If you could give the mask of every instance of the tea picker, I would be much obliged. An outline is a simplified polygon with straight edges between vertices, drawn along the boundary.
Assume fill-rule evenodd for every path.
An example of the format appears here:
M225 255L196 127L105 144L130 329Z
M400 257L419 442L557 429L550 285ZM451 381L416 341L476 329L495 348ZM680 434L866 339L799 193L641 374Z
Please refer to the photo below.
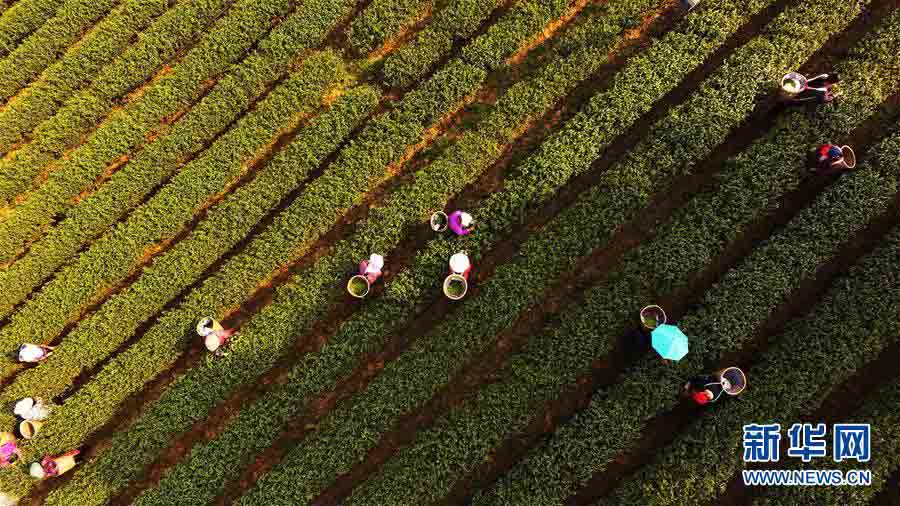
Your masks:
M839 80L839 76L835 73L831 73L821 74L810 79L799 73L795 72L787 73L782 79L781 86L784 99L788 104L796 105L810 102L823 103L830 103L835 97L832 88Z
M839 146L829 143L819 147L817 151L816 167L813 173L821 175L828 175L855 168L856 164L855 154L849 146Z
M19 431L21 435L27 439L33 439L39 431L45 419L49 416L51 409L41 400L27 397L18 401L15 405L14 410L14 414L22 420L19 424Z
M76 449L55 457L48 455L44 456L41 462L33 462L29 468L29 473L33 478L42 479L58 476L63 474L74 468L77 463L76 458L81 452Z
M361 261L359 265L358 274L350 278L347 285L347 289L351 296L358 298L362 298L367 295L372 284L383 274L382 270L384 266L384 257L379 254L371 254L369 259Z
M363 260L359 266L359 274L365 277L371 286L378 278L382 276L382 270L384 266L384 256L377 254L372 254L368 260Z
M47 359L55 348L50 346L26 343L21 345L18 352L18 358L21 363L36 363Z
M689 397L698 405L703 405L717 402L721 398L723 393L730 396L736 396L743 392L747 383L745 374L738 367L730 367L711 375L703 375L692 378L683 387L684 394Z
M474 226L474 221L471 215L463 211L457 210L450 215L448 220L449 222L449 228L458 236L464 236L469 234Z
M467 291L467 281L472 267L470 260L466 253L459 252L451 256L449 263L449 274L445 279L443 285L443 290L446 296L452 300L458 300L463 298Z
M231 329L226 329L216 320L211 317L205 317L198 322L196 329L198 335L204 339L204 344L209 351L219 355L223 354L230 339L236 332Z
M10 432L0 432L0 468L7 467L16 463L21 457L21 453L17 446L17 441L15 435Z

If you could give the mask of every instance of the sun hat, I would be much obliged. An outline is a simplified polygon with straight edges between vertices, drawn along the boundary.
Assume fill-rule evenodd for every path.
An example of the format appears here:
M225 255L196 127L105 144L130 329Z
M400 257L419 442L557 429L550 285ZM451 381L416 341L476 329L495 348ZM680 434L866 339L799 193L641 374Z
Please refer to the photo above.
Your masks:
M211 333L205 337L205 346L209 351L214 352L222 345L222 341L215 333Z
M463 252L459 252L450 257L450 267L452 271L456 273L461 274L468 270L471 264L469 259L467 255Z
M381 271L384 265L384 256L377 254L372 254L369 259L368 267L377 271Z

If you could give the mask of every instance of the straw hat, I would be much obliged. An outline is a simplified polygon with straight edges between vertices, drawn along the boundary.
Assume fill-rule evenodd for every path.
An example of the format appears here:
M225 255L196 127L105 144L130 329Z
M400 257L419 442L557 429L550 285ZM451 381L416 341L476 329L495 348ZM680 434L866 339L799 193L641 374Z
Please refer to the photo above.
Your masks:
M14 410L14 414L20 417L25 418L28 413L33 407L35 403L34 398L27 397L18 401L15 405Z
M450 267L453 272L461 274L465 272L471 266L470 261L467 255L463 252L459 252L450 257Z
M197 325L196 331L201 337L205 337L213 333L213 329L214 321L211 317L205 317L201 319Z
M470 214L463 212L460 216L460 222L463 227L468 227L472 224L473 220L472 216Z
M209 351L214 352L219 349L222 343L220 338L214 333L211 333L205 337L205 346Z
M43 479L46 475L43 468L39 462L35 462L30 465L29 470L29 474L33 477L39 479Z
M369 263L368 267L375 270L375 271L379 271L383 268L384 264L384 257L379 254L372 254L369 259Z

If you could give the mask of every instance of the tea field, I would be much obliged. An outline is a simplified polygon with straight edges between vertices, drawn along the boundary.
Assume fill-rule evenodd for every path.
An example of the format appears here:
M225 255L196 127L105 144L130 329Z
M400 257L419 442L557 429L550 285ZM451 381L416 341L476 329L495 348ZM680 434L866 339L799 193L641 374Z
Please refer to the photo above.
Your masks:
M0 431L15 432L20 458L0 468L0 504L70 506L279 505L863 505L900 504L900 39L900 0L703 0L691 10L679 0L0 0L0 349ZM829 456L808 462L788 456L788 430L794 423L871 424L871 460L837 462ZM862 486L749 486L743 470L869 470L872 483ZM641 326L640 309L658 304L689 339L689 353L677 362L661 360ZM685 380L732 366L747 373L746 391L702 406L678 395ZM838 73L833 103L789 104L780 88L782 75ZM746 462L744 425L778 423L781 462ZM855 169L824 174L810 170L820 145L852 146ZM452 301L442 290L450 256L464 251L473 263L463 298ZM13 406L24 397L41 399L51 410L31 439L21 434ZM372 252L385 256L382 275L361 299L348 295L348 281ZM237 331L222 353L209 353L195 327L206 315ZM80 449L74 469L39 481L28 473L32 462ZM461 209L475 217L469 235L431 229L431 216ZM39 363L18 362L23 342L56 347Z

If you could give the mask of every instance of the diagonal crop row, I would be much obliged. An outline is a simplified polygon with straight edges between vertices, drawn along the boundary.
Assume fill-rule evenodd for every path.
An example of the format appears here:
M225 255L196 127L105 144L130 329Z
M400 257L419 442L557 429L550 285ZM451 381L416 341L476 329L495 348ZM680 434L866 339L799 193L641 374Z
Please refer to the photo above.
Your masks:
M406 277L405 283L395 285L398 296L394 307L386 306L381 306L383 318L372 318L371 313L359 329L366 332L367 339L372 332L374 328L383 328L390 326L391 318L397 318L408 315L409 308L404 307L403 299L408 298L413 301L421 299L421 295L433 282L434 276L439 276L440 271L443 267L445 260L444 252L440 252L430 259L432 276L425 275L414 282ZM510 207L506 210L513 211L514 205L509 206L509 201L499 205L498 209ZM537 178L546 177L535 171L531 173ZM517 203L528 202L530 198L526 196ZM527 183L522 188L534 187L534 183ZM639 105L647 99L642 96L643 100L636 101ZM485 237L480 229L478 236ZM449 251L449 245L441 248ZM528 178L523 178L523 181L528 181ZM720 14L713 11L713 15ZM513 218L514 214L507 219ZM670 56L666 54L663 58ZM624 89L634 89L628 87ZM695 43L698 41L690 41Z
M762 505L795 504L817 504L831 506L854 504L878 504L872 501L888 484L886 483L893 472L900 468L900 412L897 408L900 404L900 380L896 380L878 389L853 416L840 422L870 424L873 459L865 466L872 471L872 486L856 487L783 487L767 490L765 497L753 502ZM830 467L847 471L861 468L860 463L851 460L836 464L829 463Z
M632 303L637 288L653 284L654 263L636 253L627 257L628 265L641 266L631 271L631 275L594 290L587 303L559 319L565 322L559 331L529 337L525 352L517 355L504 370L510 381L489 385L479 392L475 403L463 410L455 411L434 429L417 435L416 445L389 463L380 479L368 481L348 503L363 503L405 502L410 496L440 498L461 474L469 472L484 461L485 455L506 436L511 427L522 427L532 420L528 416L536 402L554 397L566 383L574 381L578 374L590 365L592 357L608 352L615 341L596 339L606 330L620 326L604 318L621 307L620 299ZM544 252L551 248L561 249L567 235L581 239L596 235L595 227L609 226L596 212L609 204L603 192L595 191L592 199L586 199L566 213L546 235L540 246L525 247L542 261L547 262ZM681 251L680 259L694 268L701 268L718 243L696 241L703 246ZM536 481L525 495L505 503L514 505L539 496L541 504L561 501L565 496L554 498L543 481ZM672 238L666 237L649 243L641 252L665 251L664 244ZM733 212L725 206L718 209L736 221L741 219L746 208L736 207ZM533 276L533 266L523 257L520 276ZM660 271L676 275L688 275L680 265ZM507 289L511 291L519 288L512 276ZM616 207L603 212L618 218ZM687 224L696 222L695 216L688 215ZM592 452L585 451L582 458L590 459ZM671 227L677 231L685 226L676 224ZM686 262L692 255L697 261ZM699 103L708 103L708 97ZM617 425L608 425L614 431Z
M416 175L415 182L398 190L383 207L373 209L368 220L358 226L354 237L343 241L331 248L329 254L299 278L290 296L285 296L278 312L286 312L291 304L301 310L308 300L322 299L336 278L342 277L348 265L371 250L388 251L397 246L406 228L425 219L431 210L443 207L448 198L474 179L501 156L503 146L522 133L522 126L543 114L559 97L587 75L618 39L610 27L619 23L618 17L610 16L597 26L587 27L581 35L598 46L581 51L547 67L532 81L526 81L513 86L479 127L461 137L443 156ZM169 475L158 488L142 496L139 502L174 504L182 500L203 502L212 499L248 462L254 453L269 446L277 435L277 428L283 427L304 404L295 402L298 396L306 398L357 367L358 358L348 355L346 343L330 349L314 360L304 360L287 385L241 413L221 437L201 447ZM223 463L215 472L216 479L212 481L210 473L203 482L188 479L209 457ZM270 429L264 434L250 436L243 430L248 423L266 425ZM613 9L614 13L638 14L639 4L631 2ZM290 339L292 335L276 336L277 325L265 325L267 339ZM600 43L592 35L605 33L605 43ZM177 399L191 399L185 391ZM178 410L191 410L187 405Z
M290 162L292 169L301 174L308 173L313 169L346 138L365 116L375 96L370 89L362 88L357 91L351 91L340 98L325 112L311 120L309 125L300 131L292 144L283 151L279 158ZM64 423L56 425L66 439L61 444L77 444L109 419L115 412L115 404L111 404L105 412L85 407L91 418L84 419L85 425L73 426ZM160 360L162 352L168 353L165 358L170 362L175 351L167 351L164 343L155 343L158 347L153 351L144 350L144 355L132 353L133 366L139 371L144 359ZM234 299L255 285L236 281L232 283L219 283L226 286L225 296ZM21 479L18 472L0 475L0 479L7 488L28 487L29 483L18 483ZM199 300L195 297L190 312L204 311L210 299L223 295L221 291L207 294L207 300ZM186 333L184 324L167 329L171 336L180 340ZM115 360L111 363L121 374L128 370L129 363ZM102 486L98 483L91 485L98 501L103 502ZM60 357L55 355L51 358L63 358L79 351L59 348ZM69 400L61 409L74 410L78 405ZM100 409L98 401L104 398L88 399L88 404ZM195 237L198 242L209 235L208 231ZM157 328L157 337L161 337L163 329ZM125 391L116 400L120 401L127 395ZM44 444L53 444L52 440L48 437ZM47 362L41 366L52 366L53 362ZM143 339L142 344L155 344ZM160 320L164 326L167 321L164 317ZM134 389L133 385L122 385L127 388ZM284 175L285 181L292 176Z
M147 136L165 120L192 106L208 89L210 82L228 70L232 64L244 58L249 50L273 28L273 19L291 12L293 4L290 0L274 0L258 1L241 0L186 54L183 60L153 83L123 109L113 109L114 102L102 92L108 90L105 80L73 97L56 115L36 129L33 141L16 152L14 157L0 161L0 198L9 199L30 188L34 178L49 170L48 180L28 196L0 226L13 242L9 245L20 249L31 235L45 227L55 215L72 205L74 197L96 183L111 163L147 141ZM177 30L193 34L204 31L209 18L204 15L181 19ZM215 14L228 4L227 0L220 2L201 2L207 9L211 3L219 3L213 13L203 9L204 14ZM174 54L173 40L158 40L167 53ZM92 132L87 140L53 164L68 149L76 145L87 132ZM115 84L129 75L113 78ZM108 113L108 117L97 128L97 123ZM146 80L145 76L125 91Z
M22 374L0 395L4 398L28 391L48 399L60 395L84 369L92 368L134 335L137 328L193 283L214 263L244 238L253 227L280 202L282 196L302 183L309 176L310 166L306 170L292 169L297 154L293 150L276 154L250 181L210 209L189 235L156 260L127 287L74 329L65 339L52 360ZM209 167L223 166L221 154L239 150L242 143L247 146L241 154L246 157L261 144L250 144L251 135L258 136L260 141L267 142L274 127L282 126L298 116L307 115L317 107L321 97L342 78L343 69L339 58L329 52L309 58L300 69L281 85L254 111L195 163ZM377 98L371 88L362 88L341 102L335 113L339 118L360 118L369 112ZM195 181L204 174L190 164L183 174L191 173L186 181ZM317 126L313 131L329 131Z
M386 59L382 71L386 83L393 87L405 87L424 76L442 56L449 53L457 40L466 39L497 9L503 4L505 0L453 0L447 6L436 13L432 22L420 32L410 42ZM548 13L543 24L562 13L567 2L563 1L555 1L548 7L541 7L545 10L526 10L527 2L518 5L524 14L529 14L538 18ZM513 18L505 18L504 22L510 24L519 21ZM517 11L514 6L511 12Z
M392 419L428 399L452 374L453 369L497 330L501 329L524 308L533 303L546 281L566 268L565 263L570 260L573 252L560 245L554 245L547 254L548 248L542 248L543 255L539 255L517 268L504 268L486 285L482 286L479 297L463 304L463 315L441 326L433 333L414 342L411 351L386 366L352 407L342 407L331 413L319 424L315 433L290 452L281 465L263 478L243 501L252 504L286 500L300 500L318 491L377 441L378 435L392 425ZM428 494L418 489L409 493L420 499ZM572 246L577 250L585 247L579 235L579 240ZM304 468L301 479L296 478L299 468ZM362 439L351 434L366 434ZM397 494L407 489L399 486Z
M176 4L176 0L128 0L95 26L78 45L72 48L57 62L44 71L38 79L10 100L0 111L0 153L9 151L43 121L52 116L66 99L95 80L102 68L126 50L135 35L141 32L168 9Z
M161 401L131 431L143 434L139 437L118 438L114 443L110 459L102 459L102 475L108 476L115 469L115 474L126 473L133 475L139 472L155 454L153 446L162 446L172 435L188 427L211 408L214 403L242 383L250 380L272 365L273 360L287 351L292 337L299 333L297 320L274 313L275 320L266 323L262 341L252 346L239 347L235 352L236 358L224 364L216 362L206 364L180 380ZM299 202L286 209L287 218L275 223L257 243L270 250L283 250L281 263L289 260L298 243L307 240L308 220L322 206L314 201ZM206 284L212 287L202 300L196 296L197 304L190 304L194 308L183 311L176 329L184 329L198 312L212 308L216 311L226 311L228 304L210 302L219 296L222 283L228 288L234 278L256 279L252 275L259 276L278 265L278 262L263 269L256 258L265 253L252 246L247 251L254 253L225 268L217 283ZM175 420L166 413L171 413L166 404L188 402L192 407L178 412L186 415L180 420ZM110 398L106 385L98 385L96 380L85 387L85 391L104 392L103 399ZM87 400L84 409L95 409L97 401L83 391L76 394L75 400L81 396ZM310 309L303 313L308 323L323 311ZM288 326L278 340L274 330L280 326ZM63 490L63 501L72 500L71 490ZM102 379L104 384L118 381L116 375ZM159 334L155 339L171 340L174 336ZM307 300L292 298L302 308ZM252 336L254 331L244 328L244 336ZM510 53L519 45L515 43L509 45ZM467 68L456 62L453 68ZM140 353L136 351L129 356L140 357ZM515 128L519 126L504 124L506 128ZM201 395L184 394L184 392L197 392ZM184 346L178 342L167 346ZM212 383L208 379L212 377L218 378ZM216 385L215 390L210 390L209 385ZM240 299L232 297L234 301L239 303Z
M65 52L68 47L81 37L83 33L118 4L118 0L71 0L63 3L56 13L0 62L0 98L6 100L34 79Z
M435 0L373 0L363 11L362 13L351 21L348 37L351 48L358 56L362 56L375 50L400 31L405 26L415 22L422 12L427 12L434 8Z
M305 83L294 78L285 88L293 92L297 89L314 92L297 112L281 102L285 99L278 95L271 101L273 105L244 118L235 129L231 130L218 139L208 151L188 164L149 200L75 258L18 311L0 333L0 347L15 348L15 343L27 340L47 343L52 342L64 331L67 324L90 309L90 305L121 285L121 281L143 265L143 259L155 254L157 248L165 248L193 219L225 196L244 179L255 172L258 163L281 135L291 131L318 100L322 86L338 77L317 69L316 79L308 90ZM4 378L19 367L7 360L0 368ZM336 71L342 68L332 59Z
M226 13L234 0L188 0L178 4L158 18L125 53L103 68L91 87L69 97L35 128L28 143L0 161L0 194L7 200L28 191L35 178L46 172L51 164L83 141L82 137L96 128L98 123L111 111L119 110L114 105L120 102L132 91L131 101L162 81L172 68L163 65L199 39L209 44L209 38L200 38L211 24ZM22 248L25 239L12 239L9 244L14 252ZM2 261L9 261L14 255L3 252Z
M723 489L729 478L742 467L741 428L745 423L792 423L805 413L815 409L831 388L875 358L900 335L899 320L892 316L900 314L900 279L896 270L897 250L900 245L900 229L895 228L880 247L851 268L848 276L840 280L808 316L793 323L764 355L761 363L746 372L754 385L741 400L717 407L669 446L656 454L655 460L599 504L620 504L638 501L642 504L693 504L714 499ZM873 315L890 315L886 318L873 318ZM702 465L703 473L693 475ZM712 461L718 464L712 467L705 464Z
M59 412L71 411L48 430L55 435L47 438L49 444L58 445L82 440L109 420L120 403L173 364L185 349L196 343L186 332L199 314L227 315L240 305L282 265L303 254L322 233L350 207L362 200L366 191L391 177L393 165L425 135L427 128L458 107L484 79L484 71L456 61L438 73L420 88L406 95L398 106L370 122L354 142L341 152L324 173L307 187L269 227L261 233L238 255L229 259L215 275L189 294L179 308L163 314L155 325L133 346L118 356L70 399ZM222 367L224 363L209 363L191 371L188 378L203 377L213 372L218 379L214 383L226 389L244 381L246 367ZM258 351L273 351L267 346L281 347L285 344L266 341ZM75 410L84 413L73 416L81 422L74 426L65 422ZM123 381L118 372L124 369L130 371L127 381ZM131 467L144 461L132 455ZM207 390L208 396L221 395L215 390Z
M20 0L4 11L0 17L0 56L4 56L12 52L21 40L41 26L47 19L51 17L63 0Z
M665 242L658 240L644 248L647 260L629 257L631 276L623 275L596 304L616 319L580 318L572 329L603 328L617 329L630 320L635 305L646 304L655 294L668 292L684 283L681 264L692 258L695 269L703 268L725 237L734 237L742 218L757 215L771 209L780 193L797 187L800 178L794 168L802 166L810 139L825 138L822 133L835 135L858 123L891 89L884 89L866 98L864 84L848 82L846 92L853 104L844 104L819 121L804 120L801 114L791 114L764 141L726 165L727 172L735 174L720 194L697 200L686 211L694 218L679 225L669 225ZM640 428L659 411L673 407L672 392L655 390L646 386L670 383L691 371L661 367L655 361L649 360L630 371L624 383L597 394L591 408L564 427L547 446L542 446L518 468L501 481L497 488L479 498L482 504L508 504L536 494L561 500L579 483L583 483L605 466L639 436ZM876 49L890 47L900 16L896 13L888 27L856 50L852 59L840 68L852 78L866 76L874 68L897 68L896 55ZM656 290L650 292L642 279L652 272L667 273ZM759 297L758 315L764 315L771 304L767 297ZM721 328L697 328L694 334L709 335L723 332ZM738 340L750 331L743 326L732 338ZM603 346L608 351L616 344L612 335ZM741 311L741 321L751 325L754 320ZM737 209L735 217L722 213L727 209ZM622 399L641 399L641 402L616 403ZM732 322L719 318L710 318L720 325ZM764 178L758 167L769 167ZM700 216L723 217L714 221Z
M97 191L73 208L66 219L48 231L45 237L33 245L27 254L0 274L0 283L10 287L0 298L0 314L7 315L37 287L95 237L99 236L131 209L141 203L154 189L173 175L192 152L201 150L232 123L253 101L253 97L261 93L288 70L292 60L304 51L320 44L334 25L347 14L352 2L345 0L324 0L309 4L287 19L261 44L260 51L246 59L238 72L226 77L196 106L177 122L167 134L156 139ZM61 327L55 327L52 332L59 332ZM69 296L69 302L77 300Z

